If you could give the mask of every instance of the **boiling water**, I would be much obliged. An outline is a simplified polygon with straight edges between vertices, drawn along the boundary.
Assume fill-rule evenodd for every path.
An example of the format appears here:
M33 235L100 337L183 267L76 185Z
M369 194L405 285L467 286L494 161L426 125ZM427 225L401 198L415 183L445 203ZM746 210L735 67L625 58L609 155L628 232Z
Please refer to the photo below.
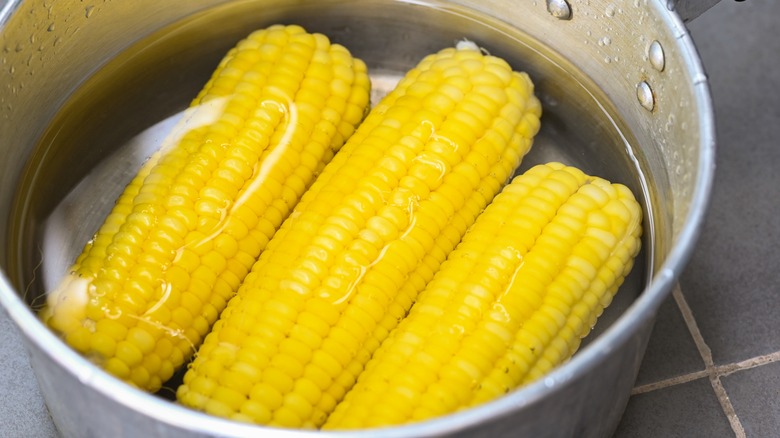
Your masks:
M610 103L584 74L529 37L490 18L449 8L431 8L417 3L405 5L411 13L399 15L387 6L376 6L357 11L347 6L331 5L326 14L315 6L260 8L251 2L236 2L174 24L140 41L134 42L94 72L64 104L41 139L26 169L14 210L9 274L34 309L40 305L45 292L55 285L102 222L114 202L145 159L157 149L182 112L204 84L219 60L234 43L253 30L276 22L301 24L311 31L321 31L368 63L372 78L374 102L390 89L402 74L426 54L451 45L466 37L531 75L543 107L542 127L531 152L524 160L519 172L539 163L555 160L574 165L589 173L629 185L645 207L645 244L633 271L595 329L594 335L608 327L631 303L643 289L652 270L652 214L646 182L641 171L644 157Z

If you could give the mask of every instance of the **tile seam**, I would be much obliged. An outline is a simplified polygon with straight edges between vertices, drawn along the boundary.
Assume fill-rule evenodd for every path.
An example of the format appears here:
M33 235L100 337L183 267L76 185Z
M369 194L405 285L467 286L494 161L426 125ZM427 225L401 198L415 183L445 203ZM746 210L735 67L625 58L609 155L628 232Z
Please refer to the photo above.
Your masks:
M705 341L691 310L682 292L678 283L674 288L672 294L692 337L697 348L704 362L705 367L705 371L709 376L709 380L722 409L728 420L736 438L745 438L746 434L743 426L740 421L724 387L723 387L718 370L715 366L711 350Z
M716 374L720 377L728 376L736 372L750 369L780 361L780 351L768 354L754 357L742 361L718 366L715 366Z
M631 392L631 395L637 395L668 387L690 382L701 378L705 378L709 376L708 372L705 369L700 371L694 372L681 375L646 384L634 387Z
M668 387L686 383L713 375L715 375L720 378L728 376L737 372L747 370L776 362L780 362L780 351L768 354L754 357L742 361L721 365L714 365L711 371L706 369L687 373L636 386L631 390L631 395L637 395Z

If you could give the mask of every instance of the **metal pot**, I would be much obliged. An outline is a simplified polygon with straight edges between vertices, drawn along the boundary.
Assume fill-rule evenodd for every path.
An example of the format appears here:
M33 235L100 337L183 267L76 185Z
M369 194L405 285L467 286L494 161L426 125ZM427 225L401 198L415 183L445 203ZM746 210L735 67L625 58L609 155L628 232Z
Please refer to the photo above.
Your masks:
M0 302L22 332L34 370L56 426L64 436L248 436L266 433L281 436L310 436L316 433L262 428L217 419L185 409L160 396L140 392L107 375L64 345L37 320L32 308L89 238L127 179L133 164L140 163L154 142L149 140L195 93L225 50L251 29L275 22L296 22L344 44L369 64L379 94L423 55L467 37L531 74L544 107L543 128L523 167L548 159L560 159L611 179L627 183L643 200L646 216L645 248L637 267L578 355L540 381L479 407L418 424L372 431L371 436L609 436L616 426L629 397L657 311L690 256L708 202L714 169L714 125L707 80L680 15L668 8L676 6L687 20L718 1L606 0L531 1L439 0L210 0L170 1L148 0L88 2L69 0L7 1L0 11L0 133L0 248Z

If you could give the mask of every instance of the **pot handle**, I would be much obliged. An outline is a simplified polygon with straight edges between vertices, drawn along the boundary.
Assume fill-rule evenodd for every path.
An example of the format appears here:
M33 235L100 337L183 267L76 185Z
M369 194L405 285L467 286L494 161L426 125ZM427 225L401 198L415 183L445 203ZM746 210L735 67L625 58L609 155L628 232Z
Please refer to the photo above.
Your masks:
M683 21L687 22L697 17L721 0L667 0L667 7L671 10L676 11ZM738 1L745 1L743 0L735 0Z

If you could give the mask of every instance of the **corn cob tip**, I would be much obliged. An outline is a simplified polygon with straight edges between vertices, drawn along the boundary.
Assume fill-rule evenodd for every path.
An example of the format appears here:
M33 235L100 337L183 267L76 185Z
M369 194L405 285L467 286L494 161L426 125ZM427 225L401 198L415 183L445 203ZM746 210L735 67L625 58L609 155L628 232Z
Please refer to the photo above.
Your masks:
M457 42L455 48L458 50L469 50L481 51L485 50L483 49L474 42L468 39L465 38Z
M58 285L55 289L48 293L46 297L46 306L41 310L40 317L43 322L57 330L64 331L69 331L77 328L82 324L78 322L85 319L85 311L88 300L88 289L89 281L80 277L73 273L69 273Z

